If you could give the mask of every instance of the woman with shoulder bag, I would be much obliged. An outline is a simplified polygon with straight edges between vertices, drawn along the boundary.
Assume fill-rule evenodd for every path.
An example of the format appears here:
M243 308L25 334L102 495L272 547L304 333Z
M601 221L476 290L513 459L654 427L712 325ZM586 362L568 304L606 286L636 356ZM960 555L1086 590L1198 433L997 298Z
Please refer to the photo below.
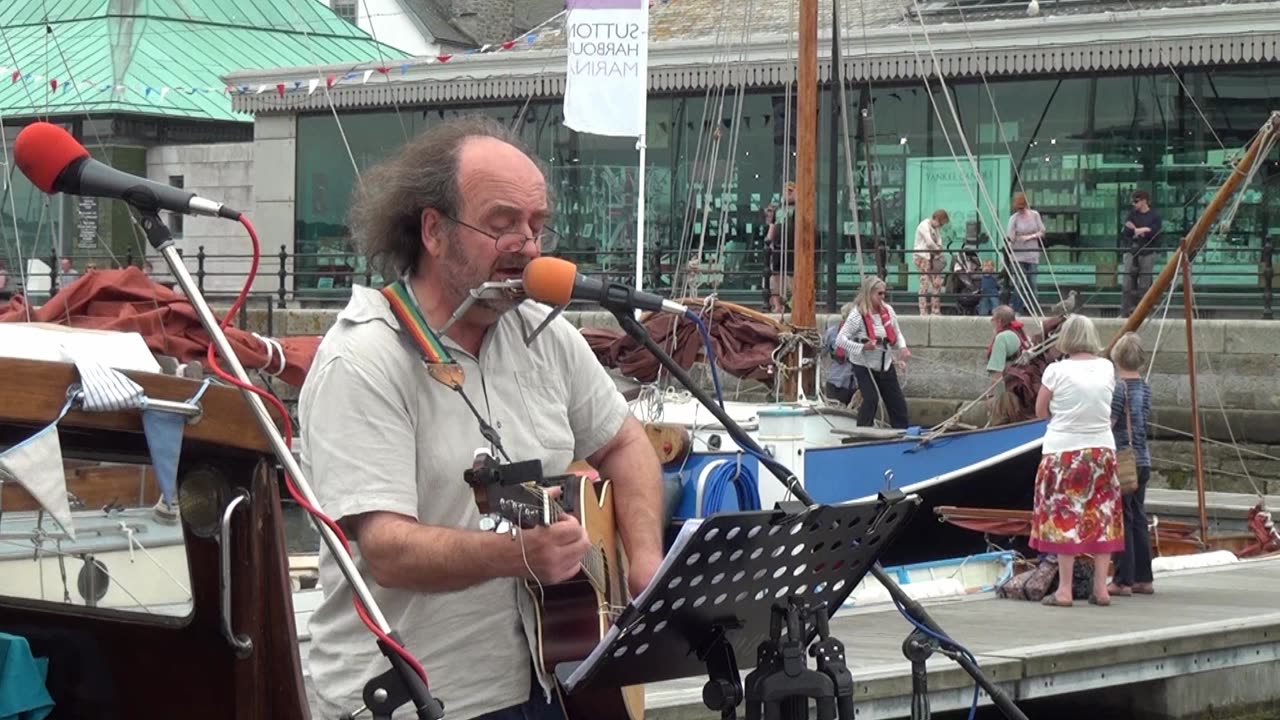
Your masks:
M1117 464L1123 493L1123 510L1125 533L1125 549L1115 557L1116 573L1108 589L1110 594L1123 597L1135 594L1152 594L1154 590L1148 521L1144 510L1145 492L1150 478L1151 464L1146 440L1151 408L1151 389L1138 372L1146 360L1141 338L1130 331L1120 338L1112 349L1111 358L1116 368L1118 380L1111 403L1111 423L1117 449Z

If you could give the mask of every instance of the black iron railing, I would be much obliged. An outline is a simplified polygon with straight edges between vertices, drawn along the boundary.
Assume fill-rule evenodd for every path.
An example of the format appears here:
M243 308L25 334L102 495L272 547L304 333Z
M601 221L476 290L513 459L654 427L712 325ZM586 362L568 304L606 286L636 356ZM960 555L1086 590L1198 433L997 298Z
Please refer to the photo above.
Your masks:
M293 307L314 308L340 306L348 300L352 284L376 286L384 281L354 255L292 253L282 244L278 252L264 257L250 302L241 311L242 325L249 311L265 310L268 332L276 325L272 312ZM1260 317L1273 320L1274 238L1266 237L1258 248L1232 248L1227 262L1222 251L1208 251L1195 260L1196 295L1200 310L1210 316ZM718 294L721 299L767 309L766 284L770 278L760 249L726 250L719 256L708 254L677 269L677 251L659 248L646 253L644 277L646 290L671 297L673 277L695 278L695 295ZM1039 265L1036 297L1046 308L1073 289L1095 317L1120 315L1122 296L1120 272L1124 247L1057 250ZM994 253L984 252L973 255L957 250L945 251L944 288L940 298L944 315L975 315L983 293L983 259L992 260ZM211 254L202 246L184 258L200 290L213 303L228 304L244 280L252 257L246 254ZM874 247L869 241L864 258L866 272L885 278L891 300L903 313L914 313L920 276L909 249ZM837 269L833 307L828 287L825 251L817 259L815 295L819 312L833 312L856 296L861 276L852 250L846 250ZM582 273L633 285L636 261L632 251L567 250L557 254L576 263ZM123 258L77 256L78 274L95 267L146 266L156 282L173 285L168 270L158 258L140 259L130 252ZM65 279L56 256L49 257L48 293L56 293ZM996 301L1004 305L1013 300L1014 290L1007 278L997 278ZM1170 250L1157 251L1149 278L1161 271ZM9 293L21 292L21 283L10 273ZM32 292L33 301L39 302L43 293Z

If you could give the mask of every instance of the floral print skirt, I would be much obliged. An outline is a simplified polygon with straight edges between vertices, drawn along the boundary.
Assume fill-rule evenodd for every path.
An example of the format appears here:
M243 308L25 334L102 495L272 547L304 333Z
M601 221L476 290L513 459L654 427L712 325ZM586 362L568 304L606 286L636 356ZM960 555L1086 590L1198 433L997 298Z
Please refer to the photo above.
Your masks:
M1043 456L1037 472L1030 544L1033 548L1046 553L1068 554L1120 552L1124 550L1124 538L1122 496L1116 474L1115 452L1107 448L1086 448Z

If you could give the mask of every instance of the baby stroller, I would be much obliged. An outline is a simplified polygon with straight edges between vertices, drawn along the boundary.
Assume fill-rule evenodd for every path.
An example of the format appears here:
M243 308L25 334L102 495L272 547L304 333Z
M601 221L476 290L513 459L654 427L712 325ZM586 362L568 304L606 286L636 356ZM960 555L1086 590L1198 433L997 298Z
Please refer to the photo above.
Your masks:
M945 292L955 297L959 315L975 315L982 296L982 268L978 250L977 238L972 241L966 239L958 251L952 252L949 268L945 282Z

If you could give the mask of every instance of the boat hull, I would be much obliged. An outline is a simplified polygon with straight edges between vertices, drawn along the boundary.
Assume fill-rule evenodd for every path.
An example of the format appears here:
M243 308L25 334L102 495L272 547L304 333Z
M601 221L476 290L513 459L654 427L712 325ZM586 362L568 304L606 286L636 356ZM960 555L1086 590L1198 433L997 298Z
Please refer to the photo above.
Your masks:
M774 456L797 472L816 501L828 504L861 500L890 488L919 495L923 502L905 533L886 551L883 561L896 564L920 562L985 551L985 541L980 535L938 521L932 509L939 505L977 505L1000 508L1031 508L1035 471L1041 457L1041 443L1046 421L1033 421L1011 425L949 434L927 441L917 437L827 446L795 448ZM696 452L667 468L667 483L679 486L671 517L676 528L684 519L740 509L735 492L712 490L718 473L730 464L757 485L764 505L771 506L770 491L782 486L750 456L729 452Z

